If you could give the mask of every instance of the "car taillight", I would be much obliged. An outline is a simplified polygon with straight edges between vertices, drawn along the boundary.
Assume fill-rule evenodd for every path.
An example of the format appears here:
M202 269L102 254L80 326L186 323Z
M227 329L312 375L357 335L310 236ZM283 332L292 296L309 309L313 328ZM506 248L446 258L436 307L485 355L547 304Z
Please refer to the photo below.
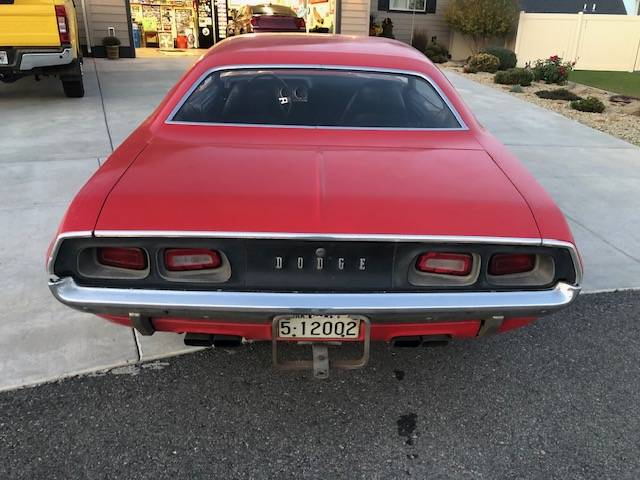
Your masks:
M167 249L164 253L164 257L166 269L170 271L181 271L204 270L219 268L222 264L221 254L216 250L200 249Z
M143 250L139 248L109 247L101 247L97 249L97 254L98 262L103 265L108 266L126 269L137 270L145 270L147 267L147 261L146 256Z
M447 275L462 276L466 276L470 274L472 269L473 260L471 254L457 253L435 252L427 252L419 257L415 267L421 272Z
M296 19L296 26L300 29L306 29L306 26L304 18L298 17Z
M66 44L70 43L70 37L67 18L65 6L63 5L55 5L55 10L60 41L62 44Z
M250 20L250 24L253 26L257 26L259 23L259 18L257 17L252 17Z
M532 254L496 254L491 257L489 268L489 274L495 276L530 272L534 269L536 260L536 255Z

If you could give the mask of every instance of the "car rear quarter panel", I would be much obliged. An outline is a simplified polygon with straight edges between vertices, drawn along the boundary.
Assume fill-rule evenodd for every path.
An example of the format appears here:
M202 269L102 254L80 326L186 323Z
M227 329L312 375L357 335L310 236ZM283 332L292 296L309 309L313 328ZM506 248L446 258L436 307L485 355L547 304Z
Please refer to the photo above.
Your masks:
M144 124L139 129L120 145L108 159L83 186L73 199L60 223L55 239L62 234L71 234L81 232L93 232L101 210L108 195L117 182L147 144L149 132ZM47 257L51 253L52 243L49 247Z
M511 153L496 139L485 130L480 127L475 133L478 140L485 150L493 159L496 164L507 176L523 197L531 210L539 229L541 238L558 240L575 244L573 237L564 215L552 198L518 159Z

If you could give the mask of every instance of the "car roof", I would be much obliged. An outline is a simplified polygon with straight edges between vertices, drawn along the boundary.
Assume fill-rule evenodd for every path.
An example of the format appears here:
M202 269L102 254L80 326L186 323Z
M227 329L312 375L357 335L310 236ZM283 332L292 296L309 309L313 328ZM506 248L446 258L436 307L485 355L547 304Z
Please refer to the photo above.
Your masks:
M201 67L208 69L224 65L336 65L417 71L434 74L437 69L424 54L404 43L386 38L376 37L344 35L293 33L261 33L232 37L217 44L208 51L201 61Z

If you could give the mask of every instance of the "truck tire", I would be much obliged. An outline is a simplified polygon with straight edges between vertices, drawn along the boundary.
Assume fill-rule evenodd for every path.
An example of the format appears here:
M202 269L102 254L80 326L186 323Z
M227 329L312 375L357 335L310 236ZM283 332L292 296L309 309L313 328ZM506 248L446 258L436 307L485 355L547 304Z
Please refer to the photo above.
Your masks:
M62 83L65 96L71 98L79 98L84 97L85 94L82 76L81 78L70 80L62 80Z

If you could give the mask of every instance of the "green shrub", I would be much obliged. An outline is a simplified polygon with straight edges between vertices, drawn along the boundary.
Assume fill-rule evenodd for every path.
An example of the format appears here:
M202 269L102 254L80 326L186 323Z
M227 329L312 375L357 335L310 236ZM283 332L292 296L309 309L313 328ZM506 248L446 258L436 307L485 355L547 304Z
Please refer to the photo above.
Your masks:
M535 94L537 96L544 99L559 100L573 101L582 99L583 98L568 90L564 89L557 89L553 90L544 90L536 91Z
M490 47L485 49L480 53L487 53L496 56L500 62L498 70L507 70L516 67L517 62L517 58L515 52L505 48L499 47Z
M498 71L494 77L494 82L499 84L512 85L529 86L534 79L534 75L529 69L523 68L513 68L505 71Z
M554 55L544 60L537 60L532 69L536 80L551 84L557 84L561 85L566 83L575 63L576 62L562 62L562 58Z
M426 50L429 43L427 35L425 31L421 30L422 31L414 31L412 39L412 46L424 54Z
M393 29L394 25L391 19L387 17L381 22L382 33L379 35L386 38L395 39L394 32L393 34Z
M102 45L106 47L109 46L117 46L121 45L121 42L117 37L113 36L106 36L108 37L104 37L102 41Z
M450 0L445 11L445 18L449 26L454 30L470 37L474 46L473 51L477 53L490 37L505 37L517 25L520 8L518 0Z
M484 53L481 53L470 56L464 69L465 72L470 73L484 72L495 73L498 69L500 63L499 59L495 56L490 54Z
M519 84L517 85L513 85L509 90L509 92L516 93L523 93L523 88Z
M588 98L572 101L570 104L571 108L580 111L587 112L600 113L604 111L605 107L604 103L595 97L586 97Z
M450 56L448 51L443 45L436 42L430 42L427 46L424 51L425 55L434 63L443 63L447 62Z

